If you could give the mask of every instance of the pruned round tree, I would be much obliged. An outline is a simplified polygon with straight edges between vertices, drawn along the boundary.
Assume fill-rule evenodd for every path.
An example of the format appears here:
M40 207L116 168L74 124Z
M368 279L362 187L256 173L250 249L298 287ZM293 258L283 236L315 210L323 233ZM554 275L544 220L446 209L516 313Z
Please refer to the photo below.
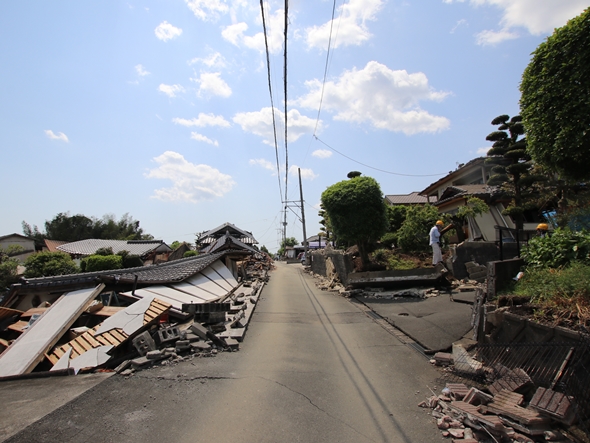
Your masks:
M370 177L357 176L350 179L339 182L329 187L322 193L321 202L329 217L334 232L339 240L357 245L364 267L368 262L368 247L372 242L376 242L387 230L388 224L385 205L380 187L376 180Z
M590 7L579 16L570 20L566 25L558 29L533 52L532 60L524 71L520 88L522 94L520 102L522 115L527 134L528 150L535 161L548 169L572 180L586 180L590 178L590 103Z

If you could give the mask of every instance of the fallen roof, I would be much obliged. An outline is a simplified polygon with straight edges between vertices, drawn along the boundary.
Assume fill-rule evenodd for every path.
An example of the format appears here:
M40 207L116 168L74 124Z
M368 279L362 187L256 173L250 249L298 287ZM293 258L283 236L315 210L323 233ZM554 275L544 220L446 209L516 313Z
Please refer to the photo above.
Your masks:
M440 206L441 204L449 202L457 198L472 197L488 197L493 195L497 191L497 187L493 187L485 184L469 184L467 185L460 185L450 186L446 188L441 195L440 199L433 204L436 206Z
M80 287L84 285L91 285L101 281L109 283L123 283L143 285L154 284L162 284L180 282L199 272L227 255L251 255L248 251L225 250L216 253L199 255L160 264L133 268L92 272L57 276L24 279L19 283L12 285L10 293L2 302L2 306L9 306L18 293L24 290L45 289Z
M56 248L60 251L75 255L86 256L94 254L99 248L111 248L115 254L125 250L134 255L143 256L153 251L160 252L168 252L173 250L161 240L115 240L93 239L87 239L64 244Z

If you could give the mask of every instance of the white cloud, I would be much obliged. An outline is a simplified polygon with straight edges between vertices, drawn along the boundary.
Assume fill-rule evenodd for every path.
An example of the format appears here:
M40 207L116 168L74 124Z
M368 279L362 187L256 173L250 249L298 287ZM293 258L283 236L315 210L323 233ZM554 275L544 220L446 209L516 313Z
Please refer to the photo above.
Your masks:
M301 178L303 179L312 180L318 177L318 175L314 173L312 169L308 168L301 168ZM291 176L298 177L298 171L299 167L297 165L293 165L289 167L289 173Z
M218 19L222 15L228 12L229 8L226 2L222 0L185 0L186 4L196 17L204 21L213 21Z
M68 143L69 141L68 137L62 132L60 132L56 134L51 130L46 130L44 131L47 137L53 140L60 140L65 142Z
M409 74L404 70L392 70L376 61L371 61L361 70L346 71L335 81L326 82L323 97L323 109L334 112L336 120L358 123L368 122L375 128L404 133L410 135L422 132L435 133L449 128L450 122L447 118L433 115L420 108L419 103L423 101L442 101L449 93L436 91L429 85L426 75L420 72ZM316 79L305 83L311 92L293 102L307 108L316 109L319 103L322 86L322 82Z
M317 149L319 150L315 150L312 154L313 157L316 157L322 159L329 158L333 155L332 151L325 149Z
M164 179L172 182L172 187L156 189L152 198L167 201L182 201L195 203L201 201L221 197L232 189L235 183L230 175L224 174L209 165L190 163L181 154L171 151L167 151L153 159L159 165L155 168L150 170L145 174L146 178Z
M455 26L451 29L450 33L452 34L461 26L467 24L467 22L465 19L462 19L458 20Z
M192 78L191 80L199 83L198 96L211 95L225 97L231 97L232 91L228 84L222 79L220 73L201 73L199 78Z
M500 30L485 30L476 34L476 42L481 45L493 45L509 39L519 38L519 34L515 32L514 28L523 28L529 33L536 36L553 33L554 28L564 26L567 21L583 12L589 5L587 0L548 1L532 0L470 0L470 4L477 6L494 6L502 10L502 17L499 23ZM444 3L453 3L453 0L443 0ZM456 3L464 0L455 0Z
M199 133L195 132L191 132L191 139L201 142L204 142L212 145L217 147L219 145L217 140L212 140L205 136Z
M509 31L508 28L506 28L499 31L487 30L482 31L476 35L476 43L483 46L490 45L495 45L507 40L515 39L519 37L517 33Z
M198 118L189 119L177 118L172 119L173 123L188 127L193 126L201 127L212 126L229 127L230 123L222 116L209 113L210 114L199 113Z
M244 131L263 137L263 142L272 146L274 145L274 137L272 115L271 107L267 107L255 112L239 113L234 116L233 121L241 126ZM288 111L288 136L290 142L294 142L305 134L312 134L315 127L315 120L300 114L298 110L292 109ZM284 113L275 108L275 120L278 126L283 128L284 117ZM284 130L278 129L277 137L282 137ZM318 127L321 128L321 121Z
M150 74L141 64L139 64L135 66L135 70L138 76L142 77L146 76Z
M369 31L366 25L366 21L371 21L377 19L377 13L382 6L383 0L351 0L339 7L339 16L334 18L334 24L331 20L320 26L314 26L306 29L306 38L308 46L323 49L327 49L330 36L330 31L332 28L332 44L333 48L351 45L359 45L365 42L372 36Z
M487 156L487 152L492 148L490 147L481 147L483 148L479 148L476 150L476 154L479 156Z
M244 22L239 22L225 27L222 31L222 37L234 45L240 47L245 47L256 50L262 53L265 49L264 32L259 32L251 36L245 35L245 33L248 29L248 25ZM267 26L267 36L269 52L275 54L281 51L284 38L284 15L283 10L277 10L274 14L270 14L267 18L266 22Z
M223 56L219 52L215 52L217 53L212 54L205 58L194 58L189 61L188 64L191 65L198 63L202 63L210 68L222 68L226 66L226 62Z
M164 93L165 94L169 97L175 97L177 93L179 93L184 92L184 88L180 85L172 85L160 84L158 89L159 91Z
M157 38L163 41L167 41L176 38L182 34L182 29L176 27L172 25L166 21L164 21L154 29L155 34Z
M267 160L261 158L259 159L250 159L249 162L250 165L256 165L273 172L273 175L276 175L276 165L271 162Z

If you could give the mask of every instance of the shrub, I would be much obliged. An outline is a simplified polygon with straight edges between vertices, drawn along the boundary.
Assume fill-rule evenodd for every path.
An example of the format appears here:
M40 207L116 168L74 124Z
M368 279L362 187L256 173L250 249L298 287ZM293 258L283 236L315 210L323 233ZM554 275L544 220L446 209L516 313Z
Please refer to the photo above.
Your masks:
M190 251L186 251L183 255L184 258L189 257L195 256L199 255L197 251L192 251L192 250Z
M113 255L114 253L112 247L105 247L97 249L94 255L106 256ZM127 252L128 254L128 251L120 251L123 252Z
M383 246L389 247L393 247L397 242L397 234L393 232L389 232L387 233L381 237L380 241Z
M421 207L409 207L406 212L406 218L397 234L399 247L405 252L422 252L430 250L429 241L429 231L440 216L436 207L430 205L426 205Z
M123 268L123 260L121 256L117 255L92 255L83 259L81 264L83 272L91 272L108 270L119 269Z
M122 267L125 268L130 268L139 267L143 266L143 261L140 257L140 256L133 254L129 254L122 257Z
M47 251L34 254L30 256L26 259L24 264L26 268L24 276L28 278L74 274L79 272L79 268L69 255L63 252L51 252Z
M549 236L532 238L529 242L523 249L522 256L526 263L528 268L556 268L566 266L574 261L579 261L585 263L590 264L590 233L582 231L580 232L574 232L567 228L563 229L558 228Z

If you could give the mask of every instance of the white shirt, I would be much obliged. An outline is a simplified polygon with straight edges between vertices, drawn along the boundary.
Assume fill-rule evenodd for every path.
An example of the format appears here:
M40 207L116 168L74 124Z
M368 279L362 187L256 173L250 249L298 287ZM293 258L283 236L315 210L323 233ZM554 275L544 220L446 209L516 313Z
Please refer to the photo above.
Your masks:
M439 243L440 237L440 232L437 226L435 225L430 231L429 236L430 238L429 245L432 245L436 243Z

